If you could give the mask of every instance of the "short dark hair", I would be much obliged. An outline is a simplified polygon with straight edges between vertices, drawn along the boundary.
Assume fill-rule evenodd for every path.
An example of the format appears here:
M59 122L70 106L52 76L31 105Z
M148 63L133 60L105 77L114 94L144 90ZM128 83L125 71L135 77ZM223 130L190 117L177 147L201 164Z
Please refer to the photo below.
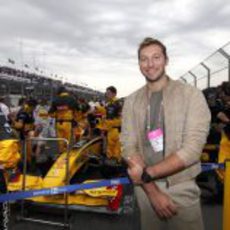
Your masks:
M110 86L106 88L106 92L108 90L115 94L117 94L117 90L114 86Z
M157 45L161 48L164 55L166 59L168 59L167 50L165 45L160 41L156 39L150 37L146 37L139 45L138 52L138 61L140 58L140 53L142 49L148 46L153 45Z

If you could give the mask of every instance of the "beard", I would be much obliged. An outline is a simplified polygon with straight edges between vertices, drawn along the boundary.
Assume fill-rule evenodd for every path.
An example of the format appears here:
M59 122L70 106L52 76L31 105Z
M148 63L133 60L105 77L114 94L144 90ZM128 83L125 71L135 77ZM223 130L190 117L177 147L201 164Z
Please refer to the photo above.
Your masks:
M147 82L152 83L156 82L163 78L163 77L165 74L165 70L163 70L163 71L159 73L155 79L152 79L146 75L144 75L145 78Z

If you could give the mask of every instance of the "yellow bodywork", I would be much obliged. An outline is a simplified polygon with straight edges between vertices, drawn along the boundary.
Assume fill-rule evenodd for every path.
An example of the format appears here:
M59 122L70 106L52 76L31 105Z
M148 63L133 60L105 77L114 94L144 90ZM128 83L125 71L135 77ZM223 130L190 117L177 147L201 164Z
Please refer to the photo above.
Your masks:
M26 190L42 189L43 188L42 183L43 181L41 177L36 176L26 175L25 184L25 190ZM18 176L17 181L11 182L8 183L8 191L13 192L23 190L23 176L22 174Z
M67 151L61 154L48 172L46 176L43 178L35 176L26 175L25 180L25 190L32 190L50 188L55 187L62 186L66 185L66 167ZM68 204L73 204L93 206L107 206L109 200L117 195L117 192L116 188L112 188L102 187L102 188L82 190L68 196ZM73 148L69 153L69 180L80 169L82 165L88 161L90 155L96 155L101 153L102 141L100 137L94 139L82 147L80 148ZM58 204L65 204L64 194L59 194L61 195L43 196L30 198L28 199L36 202ZM8 191L18 191L22 190L23 181L23 177L21 174L17 182L10 182L8 185ZM92 181L85 181L84 183L93 182Z
M230 151L229 153L230 145L230 141L225 133L223 132L221 136L220 148L218 156L218 163L225 163L225 161L230 159ZM216 171L218 176L222 183L224 183L225 171L224 169L219 169L217 170Z
M4 167L6 169L11 168L15 168L17 164L20 159L19 148L19 144L17 140L12 139L9 139L5 140L1 140L0 143L0 165Z

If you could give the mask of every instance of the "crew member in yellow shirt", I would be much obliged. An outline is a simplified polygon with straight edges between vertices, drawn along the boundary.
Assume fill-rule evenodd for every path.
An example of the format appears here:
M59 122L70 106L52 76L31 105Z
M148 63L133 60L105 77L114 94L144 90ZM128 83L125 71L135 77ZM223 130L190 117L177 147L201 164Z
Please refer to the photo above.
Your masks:
M117 92L116 88L113 86L111 86L106 89L106 97L107 101L105 107L106 111L106 115L104 121L100 122L102 123L97 126L101 129L107 132L106 139L107 144L106 151L106 155L108 159L113 159L118 162L120 162L121 158L121 149L119 138L120 131L121 125L121 104L117 98L116 99Z
M77 110L77 103L74 97L73 97L63 86L58 89L57 96L52 103L51 107L49 112L51 116L55 118L56 124L56 129L57 137L60 138L64 138L68 140L71 145L74 140L73 139L73 128L76 124L75 123L75 114ZM63 141L59 141L59 152L63 152L65 149L65 142Z

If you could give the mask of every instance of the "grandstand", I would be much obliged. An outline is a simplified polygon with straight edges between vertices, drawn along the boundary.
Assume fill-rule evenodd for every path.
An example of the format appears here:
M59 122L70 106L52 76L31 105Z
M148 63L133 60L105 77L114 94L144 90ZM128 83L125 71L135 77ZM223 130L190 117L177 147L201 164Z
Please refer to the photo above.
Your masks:
M4 96L10 100L11 105L16 105L19 98L23 96L32 96L35 98L41 98L52 99L56 92L59 86L63 85L71 92L75 95L79 97L83 97L89 100L96 97L99 98L103 97L103 93L97 91L90 88L68 83L63 84L61 80L53 79L35 73L31 73L21 70L6 66L0 66L0 96Z

